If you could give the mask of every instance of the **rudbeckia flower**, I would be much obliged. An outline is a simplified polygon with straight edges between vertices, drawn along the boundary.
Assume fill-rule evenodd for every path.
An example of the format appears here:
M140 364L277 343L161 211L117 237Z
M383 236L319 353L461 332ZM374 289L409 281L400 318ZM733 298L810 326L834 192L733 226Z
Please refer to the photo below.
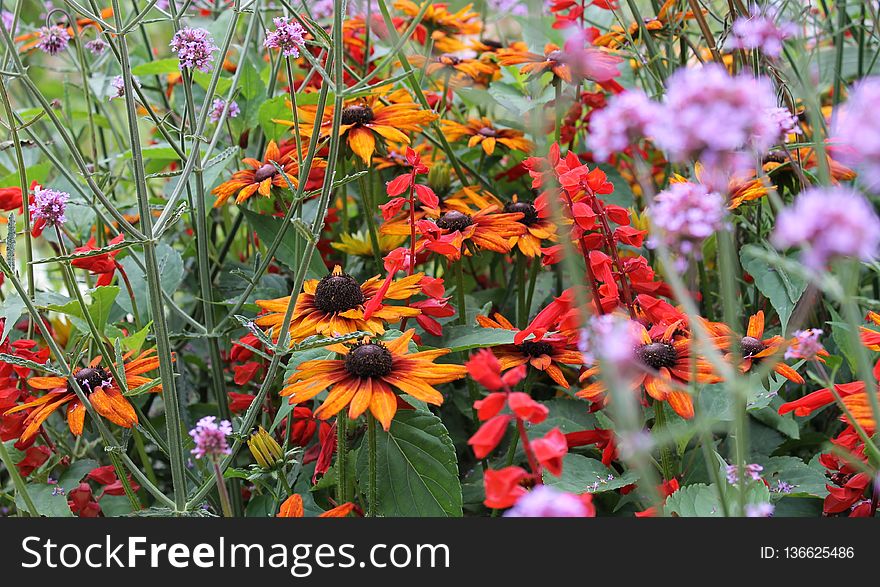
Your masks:
M350 255L366 257L372 257L374 253L372 249L372 243L368 235L362 231L355 233L341 233L338 238L341 242L331 242L330 244L334 249ZM405 235L398 235L378 234L379 251L384 254L389 252L402 244L406 239Z
M366 305L382 292L382 300L405 300L421 292L422 272L391 282L383 293L383 279L379 276L373 277L362 284L342 271L341 267L337 265L332 272L320 280L309 280L304 283L303 291L296 300L289 331L292 342L297 342L316 334L331 336L363 331L381 335L385 332L385 324L398 322L405 317L413 317L419 314L419 309L406 306L382 305L366 319L365 314ZM288 296L271 300L257 300L256 304L268 313L259 316L254 320L258 326L271 329L271 335L276 341L290 300Z
M420 43L425 44L429 36L436 50L444 52L453 52L462 50L467 46L456 37L480 34L482 24L477 13L472 10L473 5L469 4L454 12L450 12L448 3L440 2L432 2L424 13L419 24L416 29L415 36ZM422 4L410 0L397 0L394 4L395 8L401 11L410 18L416 17L422 11Z
M677 334L681 321L677 321L665 327L661 325L653 327L650 331L642 324L636 322L640 341L633 354L634 362L641 368L632 381L634 388L643 385L647 394L657 401L666 401L681 418L689 419L694 417L694 407L691 395L679 388L691 382L694 374L696 383L717 383L722 379L714 374L711 365L704 358L692 356L691 352L692 340L688 334ZM595 381L576 394L579 397L598 402L606 390L602 381ZM599 366L597 366L582 372L581 382L599 374Z
M497 207L491 206L472 215L452 210L445 213L433 222L426 219L418 222L417 227L423 238L419 246L441 254L453 260L460 258L462 252L471 255L468 242L477 248L504 254L511 250L510 238L526 233L526 227L518 221L522 218L522 213L496 213Z
M471 119L465 124L449 120L442 120L441 125L446 137L453 142L468 137L468 147L471 148L477 145L481 146L486 155L493 155L498 144L502 145L512 150L527 153L532 150L533 144L524 135L521 131L510 129L497 129L488 118L484 117L480 119Z
M740 341L740 349L742 356L741 370L746 373L756 364L771 356L777 355L780 350L788 346L789 341L778 335L763 340L765 321L763 311L760 311L750 317L746 334ZM790 366L778 360L773 367L773 371L796 384L803 384L805 379ZM729 346L729 335L723 344Z
M67 379L59 376L28 378L27 383L31 388L48 391L42 397L7 410L4 416L33 408L24 421L25 427L18 442L25 444L31 441L39 431L42 424L49 416L63 406L67 404L67 421L71 433L78 436L82 434L86 412L85 406L81 404ZM118 426L130 428L138 423L138 417L134 409L122 392L118 383L114 381L109 371L101 366L102 357L98 356L87 367L75 369L74 377L97 413ZM148 350L129 361L132 352L123 356L124 363L123 368L128 389L134 389L153 381L142 374L159 368L159 358L154 356L155 350ZM161 385L155 385L150 391L161 392Z
M408 61L417 68L424 68L425 74L430 77L437 76L443 79L448 77L450 86L462 85L470 81L477 81L493 77L499 68L492 62L463 57L448 53L444 53L438 56L427 58L421 55L408 56Z
M378 94L354 100L344 106L338 136L344 138L354 154L360 158L365 165L370 165L372 157L377 150L376 139L409 144L411 139L404 132L419 132L428 124L439 116L435 113L420 109L405 90L398 90L387 97L388 104L384 103ZM317 112L315 106L304 106L298 109L300 120L300 131L303 136L310 136L314 127ZM320 125L322 138L329 136L332 129L333 107L326 107ZM293 121L278 120L275 122L293 127Z
M415 211L415 220L419 221L427 217L439 217L450 211L454 211L469 215L475 214L474 209L479 210L486 209L493 205L496 209L503 205L501 201L489 192L473 186L468 186L450 194L435 191L439 201L437 208L427 208L423 206L421 210ZM383 223L379 230L380 234L410 236L409 211L405 211L390 218Z
M529 364L533 367L548 374L554 382L566 389L570 387L559 365L582 365L584 355L573 346L568 338L562 335L555 334L545 336L539 339L526 340L519 344L498 346L493 349L494 354L498 360L501 369L505 370L523 365ZM486 316L478 315L476 319L479 325L485 328L492 328L519 331L512 323L499 313L495 313L491 318Z
M522 213L523 217L518 221L526 227L526 232L519 236L511 237L510 241L511 247L517 246L521 253L528 257L537 257L542 255L541 246L543 240L556 241L556 225L545 218L541 218L538 211L532 202L525 200L519 200L515 195L512 202L505 203L504 208L504 213Z
M262 160L245 157L242 161L248 168L234 173L232 178L222 183L213 189L211 193L217 196L214 207L221 207L232 195L237 193L236 204L241 204L257 193L265 197L270 196L272 187L287 188L287 183L283 175L278 172L273 162L278 164L284 171L288 178L294 186L298 185L299 164L292 150L288 149L284 153L274 141L270 141L266 147ZM326 166L324 162L315 159L313 166Z
M409 353L408 346L414 334L413 328L394 340L382 342L366 337L351 345L334 345L326 348L342 355L341 359L308 361L301 364L288 380L288 384L279 395L290 398L291 403L298 404L312 399L325 389L331 388L327 397L315 413L316 417L327 420L347 406L349 418L357 418L368 409L387 431L397 410L397 398L392 390L396 389L432 405L441 405L444 397L432 386L458 379L465 375L466 367L459 365L433 363L435 359L449 353L450 349L438 349Z

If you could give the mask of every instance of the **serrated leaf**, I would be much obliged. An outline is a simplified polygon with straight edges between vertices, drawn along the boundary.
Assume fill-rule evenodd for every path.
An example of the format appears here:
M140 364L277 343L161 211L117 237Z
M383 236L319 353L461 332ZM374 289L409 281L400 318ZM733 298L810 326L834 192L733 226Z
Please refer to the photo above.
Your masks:
M579 494L586 492L597 493L619 489L638 481L637 473L631 470L619 475L604 465L601 461L573 453L567 453L563 459L562 475L557 477L546 471L543 475L545 483L561 490Z
M460 517L462 513L462 491L459 479L455 448L447 430L439 418L430 413L415 411L398 411L387 433L379 427L377 434L378 505L376 511L383 517ZM358 478L368 479L366 450L360 450L358 462Z
M784 332L795 306L807 287L807 282L799 276L792 275L787 273L779 267L773 267L765 260L763 252L760 248L753 245L747 245L741 249L740 257L743 268L751 275L758 290L767 298L780 317L783 332Z
M454 352L459 351L465 351L473 349L490 347L507 344L513 344L516 332L512 330L489 328L463 325L444 328L444 346Z
M275 257L289 269L296 270L302 259L305 243L303 239L298 235L294 226L290 226L285 233L283 238L275 253ZM276 236L280 232L284 222L283 218L265 216L243 209L247 221L256 232L263 243L268 244L273 242ZM325 276L328 272L319 254L313 252L307 273L307 278L314 279L319 279ZM300 243L298 248L296 242Z

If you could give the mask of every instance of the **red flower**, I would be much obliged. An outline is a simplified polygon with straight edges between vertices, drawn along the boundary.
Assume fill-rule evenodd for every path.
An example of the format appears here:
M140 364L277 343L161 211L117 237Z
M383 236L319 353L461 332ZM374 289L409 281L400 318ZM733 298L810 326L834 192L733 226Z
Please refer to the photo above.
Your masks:
M562 472L562 461L564 456L568 451L568 445L564 434L557 428L553 428L543 437L532 441L531 446L535 456L543 467L555 476L560 476Z
M519 498L528 492L520 483L530 475L519 467L512 466L497 470L485 470L484 475L485 498L484 503L486 507L499 509L513 506Z
M547 407L535 401L527 394L520 392L509 393L508 400L508 405L518 418L525 420L533 424L538 424L544 421L550 412Z
M503 415L497 415L486 421L472 437L468 440L468 444L472 446L475 454L478 459L483 459L497 447L507 430L512 416L505 414Z
M565 435L568 446L570 448L595 444L602 452L601 462L607 466L617 457L617 449L614 434L612 430L595 429L569 433Z
M104 253L97 255L71 260L71 265L78 268L87 270L94 275L98 275L97 286L105 286L111 284L116 269L120 267L115 258L121 249L117 249L108 253ZM96 240L93 236L85 245L74 249L74 254L99 250L96 244ZM115 245L121 243L124 239L124 235L120 234L109 242L108 245Z
M25 478L47 461L52 451L46 446L32 446L25 451L25 457L16 464L20 474Z
M69 507L73 513L82 518L96 518L100 516L101 512L101 507L94 499L90 485L85 482L81 482L78 487L69 491L67 494Z

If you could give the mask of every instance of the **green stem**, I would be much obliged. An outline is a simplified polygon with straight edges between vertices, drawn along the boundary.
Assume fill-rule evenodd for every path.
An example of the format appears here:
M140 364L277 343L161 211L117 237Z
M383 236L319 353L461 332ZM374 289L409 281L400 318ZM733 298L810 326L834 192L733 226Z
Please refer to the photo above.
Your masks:
M377 464L377 438L376 421L372 413L367 413L368 435L368 467L369 471L368 486L368 517L376 517L378 509Z

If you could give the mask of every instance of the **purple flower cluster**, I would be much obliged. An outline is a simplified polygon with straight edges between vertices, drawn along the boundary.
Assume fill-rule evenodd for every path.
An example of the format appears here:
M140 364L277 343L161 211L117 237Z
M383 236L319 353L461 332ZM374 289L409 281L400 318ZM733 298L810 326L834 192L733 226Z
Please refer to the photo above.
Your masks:
M6 30L12 34L12 27L14 20L14 14L7 10L3 10L0 13L0 23L4 28Z
M651 222L658 230L658 235L652 238L652 245L656 247L658 239L675 253L684 257L692 255L699 259L701 242L716 231L723 228L726 211L724 198L718 192L711 192L702 184L683 182L672 184L665 190L656 195L650 209ZM679 257L678 261L683 269L688 264L685 258Z
M592 365L599 361L604 361L615 365L619 368L626 367L634 356L634 349L639 345L638 325L627 317L619 314L607 314L591 317L587 328L582 329L578 344L586 365Z
M221 98L217 98L213 101L209 116L210 120L213 124L219 122L226 104L225 100ZM240 112L240 107L235 101L231 101L227 110L227 118L235 118L239 116Z
M546 485L539 485L518 500L514 506L505 513L505 517L590 517L590 511L583 501L575 495L558 490Z
M186 68L197 69L204 72L210 71L214 57L213 53L219 50L207 30L188 27L176 32L169 45L178 55L180 69Z
M96 39L89 41L85 44L86 49L90 51L94 56L98 56L104 53L109 46L107 42L100 38L96 38Z
M758 49L767 56L775 58L781 54L784 40L794 37L798 32L797 28L792 22L781 22L776 12L770 9L763 11L754 5L750 12L750 16L743 16L734 21L731 29L732 37L730 44L731 48L749 50Z
M272 20L275 26L275 31L265 30L266 38L264 42L264 47L279 49L284 57L299 57L301 48L305 46L305 30L299 23L283 17L277 17Z
M65 50L71 40L71 37L66 28L59 25L53 25L51 26L44 26L39 29L38 34L37 47L45 53L53 56Z
M109 99L112 100L112 99L124 97L125 93L125 86L123 77L119 75L112 80L110 85L114 91L110 94ZM137 77L132 76L132 83L139 88L142 87Z
M821 329L808 329L806 330L799 330L794 333L794 340L792 345L788 347L784 355L784 359L796 359L811 360L815 359L820 352L824 350L823 345L818 341L823 332Z
M760 474L763 470L763 466L756 464L747 464L744 468L746 475L752 480L757 482L760 478ZM738 474L738 465L728 465L726 471L727 482L732 485L739 483Z
M68 193L57 190L49 189L45 189L37 185L34 189L34 194L33 211L32 215L34 220L42 220L47 226L61 225L66 222L66 218L65 214L67 203L70 197Z
M218 425L215 416L205 416L198 421L195 427L189 433L195 444L195 448L190 452L198 459L223 455L232 454L227 442L227 436L232 434L232 427L230 422L226 420L220 421Z
M798 123L798 117L794 115L785 107L776 107L769 110L767 114L778 126L780 135L784 136L790 134L803 134Z
M731 77L719 64L708 64L698 68L681 68L669 78L664 103L666 114L651 127L654 141L665 150L674 162L702 161L708 177L714 173L723 173L725 186L728 175L751 166L754 155L762 155L781 138L780 125L771 114L778 106L772 84L765 78L756 78L746 74Z
M747 504L745 507L745 513L746 517L754 518L759 517L771 517L775 508L771 503L765 503L751 504Z
M855 168L860 174L861 181L871 189L880 189L880 110L877 106L880 101L880 77L873 77L862 81L855 85L846 104L839 115L836 126L835 139L840 145L834 149L835 154L842 162Z
M796 246L802 247L801 257L804 264L814 269L822 269L835 257L854 257L866 261L874 258L880 245L880 221L872 206L861 194L850 188L838 186L810 188L802 192L791 206L779 212L771 241L777 248L784 249Z
M595 158L606 162L612 153L622 151L642 137L652 135L651 127L665 116L661 105L651 100L643 91L636 89L618 95L611 100L607 107L597 111L590 119L590 143Z

